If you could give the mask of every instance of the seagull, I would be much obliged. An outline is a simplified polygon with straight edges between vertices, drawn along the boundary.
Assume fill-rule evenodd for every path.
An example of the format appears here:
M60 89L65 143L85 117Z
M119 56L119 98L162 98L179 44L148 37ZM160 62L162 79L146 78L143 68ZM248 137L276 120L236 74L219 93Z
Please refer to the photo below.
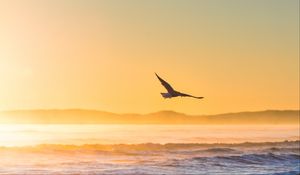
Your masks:
M164 98L171 98L180 96L181 97L190 97L200 99L205 98L203 97L198 97L183 93L177 91L173 89L169 83L164 80L155 73L155 74L161 83L167 90L169 92L165 93L161 93L161 94L163 97Z

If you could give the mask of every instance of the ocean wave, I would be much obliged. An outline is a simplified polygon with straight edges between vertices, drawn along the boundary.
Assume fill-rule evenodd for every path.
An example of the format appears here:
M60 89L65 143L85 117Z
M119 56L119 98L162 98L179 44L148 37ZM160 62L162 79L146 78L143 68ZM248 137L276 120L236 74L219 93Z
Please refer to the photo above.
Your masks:
M280 163L288 161L288 162L292 162L296 163L300 161L300 155L294 154L278 154L269 153L265 154L248 154L237 156L218 156L213 158L226 161L232 163L236 162L237 163L243 163L248 165L251 164L259 164L257 165L266 164L273 164Z
M224 174L225 171L229 174L251 174L253 175L257 173L261 175L262 174L269 175L273 174L284 175L298 175L300 172L300 155L296 154L278 154L268 153L260 154L256 153L254 154L244 154L231 156L221 155L223 156L201 157L203 156L184 159L173 159L166 162L161 166L168 166L166 167L185 169L196 170L197 173L202 174L206 174L202 172L209 170L208 174Z
M297 147L290 147L286 148L282 147L273 147L265 149L264 151L269 152L274 152L281 153L279 152L289 153L300 154L300 145Z
M300 173L300 153L287 152L286 149L299 149L299 141L293 141L291 142L276 142L229 144L183 144L179 143L165 144L143 143L145 144L126 144L104 145L97 144L83 145L75 145L47 144L28 147L0 147L0 165L5 168L0 169L0 174L23 174L24 170L28 174L129 174L154 174L158 175L167 174L202 174L231 174L245 174L252 175L256 173L270 175L294 175Z
M203 150L204 152L217 153L236 153L240 151L230 148L211 148L209 149Z

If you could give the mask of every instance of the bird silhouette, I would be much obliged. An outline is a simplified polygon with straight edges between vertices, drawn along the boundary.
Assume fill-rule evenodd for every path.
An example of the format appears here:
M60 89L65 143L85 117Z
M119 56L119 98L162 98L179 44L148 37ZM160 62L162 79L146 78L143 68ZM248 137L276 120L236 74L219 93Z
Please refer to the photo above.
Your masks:
M203 97L199 97L183 93L177 91L173 89L171 85L160 77L155 73L155 74L163 86L166 88L167 92L168 93L161 93L161 95L165 98L171 98L180 96L181 97L190 97L200 99L205 98Z

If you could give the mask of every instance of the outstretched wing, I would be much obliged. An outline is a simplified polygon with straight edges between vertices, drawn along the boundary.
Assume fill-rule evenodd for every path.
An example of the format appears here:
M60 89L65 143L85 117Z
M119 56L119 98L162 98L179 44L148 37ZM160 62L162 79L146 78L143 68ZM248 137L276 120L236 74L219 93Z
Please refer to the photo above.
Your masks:
M178 91L179 96L186 97L190 97L200 99L205 98L203 97L199 97L187 94L179 92Z
M174 91L174 90L171 86L171 85L161 78L155 73L155 74L161 83L167 90L169 93L173 93Z

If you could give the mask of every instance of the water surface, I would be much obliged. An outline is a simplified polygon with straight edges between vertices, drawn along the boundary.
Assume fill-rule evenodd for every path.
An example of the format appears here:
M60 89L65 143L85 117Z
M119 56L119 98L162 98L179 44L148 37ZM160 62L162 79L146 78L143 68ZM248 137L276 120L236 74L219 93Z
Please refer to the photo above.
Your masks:
M166 174L170 175L179 174L226 174L235 175L247 174L292 175L300 173L300 157L299 126L248 126L170 125L0 125L0 174L54 174L150 174Z

